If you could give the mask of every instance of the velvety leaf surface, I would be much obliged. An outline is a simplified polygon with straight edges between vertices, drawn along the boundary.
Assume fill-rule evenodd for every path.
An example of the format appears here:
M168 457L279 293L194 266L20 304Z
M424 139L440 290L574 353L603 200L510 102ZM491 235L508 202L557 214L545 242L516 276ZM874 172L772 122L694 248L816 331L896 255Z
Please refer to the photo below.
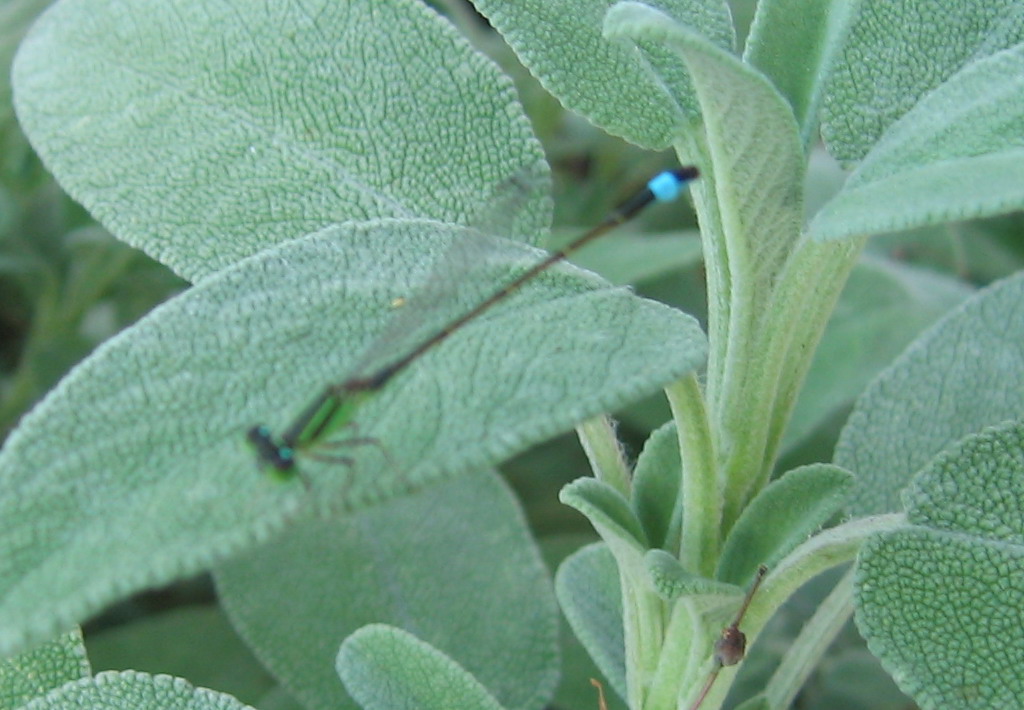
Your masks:
M230 696L201 688L195 688L184 680L165 675L154 676L130 671L120 672L108 672L65 685L47 695L24 706L25 710L66 710L71 707L92 710L244 710L248 707Z
M433 260L448 252L454 229L432 222L384 222L340 227L266 251L208 279L101 346L25 418L0 453L0 547L9 552L0 559L0 648L7 651L54 633L132 591L190 574L270 535L310 503L326 509L356 508L406 493L426 483L494 463L598 413L615 409L695 369L704 358L704 338L692 318L619 289L604 289L595 277L568 267L549 273L429 354L359 410L359 436L373 436L381 445L347 448L356 463L352 468L300 458L300 466L316 490L309 494L297 480L282 482L259 472L243 432L262 421L278 432L329 382L343 380L394 311L393 299L412 295ZM448 304L463 310L538 256L533 249L509 244L461 276ZM412 298L407 311L429 326L433 311L415 312Z
M576 636L587 650L619 697L626 698L625 665L621 591L615 559L606 545L598 543L583 548L565 560L556 574L555 587L559 603Z
M605 13L614 3L607 0L474 0L474 5L502 35L533 75L566 106L606 131L646 148L665 148L686 123L695 118L699 111L684 68L678 58L660 48L644 46L643 51L601 36ZM722 48L731 49L734 41L733 30L727 5L719 0L659 0L656 7Z
M645 561L651 579L651 583L658 595L670 602L682 596L709 596L739 599L744 595L742 588L696 575L686 570L674 556L662 550L653 549L646 552Z
M651 434L637 460L633 475L632 496L632 505L652 548L665 545L674 526L678 533L679 520L673 519L680 514L677 506L681 481L681 465L677 430L674 423L670 421Z
M610 484L593 478L584 477L567 484L560 493L559 498L562 502L576 509L586 516L597 531L618 556L621 550L628 550L628 554L635 554L648 547L645 533L628 501Z
M706 229L719 233L713 240L717 252L705 254L711 301L708 309L717 315L711 322L716 331L711 339L719 350L711 355L707 377L712 417L722 411L735 420L743 417L742 405L728 400L749 401L751 394L745 390L751 379L736 372L724 376L724 365L761 356L758 335L768 322L762 309L799 237L803 220L802 189L805 159L792 109L762 74L663 13L639 2L619 2L607 13L606 33L645 45L659 46L681 58L689 71L701 108L710 165L701 165L705 178L692 186L694 198L705 206ZM720 425L726 428L749 426L733 420Z
M19 118L32 143L63 187L117 235L193 281L267 246L345 220L379 217L429 217L467 224L499 184L525 167L537 180L531 209L510 220L507 235L533 238L548 219L547 175L542 154L507 78L432 11L414 0L372 0L258 3L254 0L169 0L165 2L65 0L55 4L34 27L15 60L14 79Z
M590 708L594 706L597 691L590 681L594 679L600 680L606 688L606 701L610 710L626 710L625 705L615 692L608 689L608 683L596 665L562 616L561 631L561 669L559 687L550 705L560 708ZM549 569L553 572L558 569L562 561L586 545L593 543L595 538L593 534L569 533L540 537L539 544Z
M338 655L337 664L338 673L349 690L365 710L448 710L454 708L461 710L501 710L501 706L474 677L452 659L408 632L387 625L376 624L364 627L346 639Z
M725 541L716 573L717 579L741 586L748 585L753 578L759 565L764 564L771 568L798 545L806 540L842 508L846 497L854 482L853 476L849 472L831 464L813 464L789 471L770 483L745 508Z
M816 215L809 228L812 237L823 240L899 230L1006 213L1024 207L1024 77L1024 43L973 62L926 95L885 132L835 198Z
M334 658L343 640L365 624L384 623L401 627L455 660L508 709L539 710L550 697L557 682L557 612L548 575L513 497L495 473L460 477L405 498L337 520L300 524L272 543L224 565L217 572L217 584L230 615L263 662L308 709L355 708L334 672ZM391 663L405 692L418 681L401 681L402 674L419 672L397 657L383 657L371 662L363 657L356 672L361 679L356 699L362 702L368 673L384 672Z
M80 631L76 630L37 647L0 661L0 710L10 710L20 707L32 699L70 682L89 676L91 672Z
M908 526L870 540L862 550L858 570L858 624L871 649L902 688L925 709L1015 707L1024 693L1024 683L1019 672L1024 660L1024 485L1024 426L1016 420L969 437L941 454L915 478L905 497Z
M826 82L849 27L856 4L839 0L761 0L757 5L757 12L746 43L744 59L767 75L792 107L805 146L817 136L818 115Z
M851 510L859 515L899 510L899 493L913 475L940 451L967 434L1024 413L1024 353L1019 344L1024 341L1024 277L1015 276L984 289L930 328L872 383L857 402L836 447L834 462L856 474L857 484L851 499Z
M843 162L862 159L892 124L906 113L926 94L967 64L1014 45L1024 39L1024 6L1014 0L906 0L896 3L885 0L862 0L828 88L824 109L822 132L831 153Z
M737 58L708 42L684 25L673 23L665 15L639 3L621 1L609 13L607 24L610 35L661 45L681 57L691 74L704 111L703 121L707 131L726 239L736 244L731 256L736 273L751 273L750 293L762 297L782 266L798 234L802 218L801 180L805 170L792 110L767 80Z

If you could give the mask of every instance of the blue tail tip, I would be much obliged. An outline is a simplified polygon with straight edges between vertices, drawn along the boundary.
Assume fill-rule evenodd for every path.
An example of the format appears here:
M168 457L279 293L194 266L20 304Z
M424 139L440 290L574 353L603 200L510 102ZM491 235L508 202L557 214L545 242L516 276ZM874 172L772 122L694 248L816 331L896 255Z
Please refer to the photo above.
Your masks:
M662 202L672 202L680 196L688 183L699 176L698 170L694 167L685 167L673 170L665 171L657 175L648 182L648 188L656 200Z

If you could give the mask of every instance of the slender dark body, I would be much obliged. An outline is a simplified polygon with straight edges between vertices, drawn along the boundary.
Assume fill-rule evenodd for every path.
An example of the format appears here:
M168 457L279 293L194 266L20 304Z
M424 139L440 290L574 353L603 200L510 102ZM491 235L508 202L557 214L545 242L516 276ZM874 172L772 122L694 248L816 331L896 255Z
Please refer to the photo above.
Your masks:
M300 414L289 428L276 440L266 426L254 426L246 434L263 463L282 473L290 472L295 462L295 451L317 441L329 427L344 425L337 420L348 408L349 416L365 396L382 388L394 377L427 352L440 344L465 325L508 297L524 284L582 247L634 217L652 202L669 199L656 193L652 186L654 180L612 212L600 223L561 249L546 256L510 282L498 289L487 298L397 359L368 376L350 378L341 383L329 386ZM696 167L683 167L667 172L681 187L700 176Z

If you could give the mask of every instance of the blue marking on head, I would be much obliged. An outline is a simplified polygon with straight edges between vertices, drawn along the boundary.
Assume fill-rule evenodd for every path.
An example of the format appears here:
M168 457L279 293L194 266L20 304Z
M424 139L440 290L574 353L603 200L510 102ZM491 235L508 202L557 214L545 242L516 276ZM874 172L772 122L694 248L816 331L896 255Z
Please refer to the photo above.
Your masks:
M666 171L657 175L649 181L647 186L658 202L670 202L676 200L682 192L687 182L681 179L671 171Z

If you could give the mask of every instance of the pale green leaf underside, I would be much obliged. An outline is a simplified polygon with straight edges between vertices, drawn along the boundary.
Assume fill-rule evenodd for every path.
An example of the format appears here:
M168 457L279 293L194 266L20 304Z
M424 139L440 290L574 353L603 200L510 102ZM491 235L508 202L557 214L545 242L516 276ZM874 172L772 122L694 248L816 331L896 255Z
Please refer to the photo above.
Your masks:
M326 383L344 380L360 353L393 313L395 297L410 297L430 265L463 230L436 223L387 221L333 229L266 251L208 279L101 346L24 419L0 454L0 543L8 552L0 561L0 649L11 650L31 638L47 637L139 587L161 584L204 567L272 533L304 503L355 508L402 494L439 478L485 467L601 412L621 407L696 368L704 358L705 342L693 318L620 289L603 288L595 277L568 267L549 273L423 358L358 411L359 436L373 436L381 445L345 448L356 461L352 468L299 459L315 490L308 496L297 479L285 484L260 471L243 437L247 428L263 421L279 432ZM508 249L458 277L461 295L474 297L537 258L537 251L507 241Z
M785 433L783 450L798 443L826 419L850 404L879 372L890 364L919 332L972 294L973 290L962 282L931 270L867 254L853 270L826 328Z
M1024 203L1024 148L997 154L945 161L910 168L899 174L854 189L844 190L815 216L810 228L812 238L823 240L863 236L1002 214L1021 208Z
M42 17L20 50L14 69L18 115L34 146L65 189L118 236L194 280L272 244L345 220L381 217L426 217L468 224L499 184L525 167L538 182L529 207L509 222L507 236L533 240L550 216L542 152L519 105L510 81L438 16L414 0L368 0L271 3L237 0L106 3L93 0L62 0Z
M364 710L501 710L501 705L464 669L448 656L404 630L380 624L365 627L344 641L337 659L337 671L345 684Z
M627 710L622 701L609 687L598 668L565 620L561 618L560 629L560 681L555 695L549 703L549 708L593 708L597 692L590 679L598 679L605 687L609 710ZM549 570L556 570L566 558L594 540L593 533L576 532L544 535L537 541Z
M824 108L822 132L831 153L844 163L862 159L885 132L926 94L968 63L1014 45L1024 39L1024 7L1016 0L906 0L896 3L886 0L861 0L859 10L828 88Z
M165 675L151 675L130 671L117 672L111 671L68 684L42 698L23 706L23 710L65 710L72 708L95 710L245 710L249 707L228 695L202 688L196 688L184 680Z
M605 12L613 3L606 0L474 0L474 4L502 35L533 75L568 108L582 115L604 130L645 148L665 148L699 111L684 68L677 58L656 48L643 47L645 51L602 37ZM658 4L663 11L725 49L731 49L735 40L728 8L722 0L661 0Z
M891 231L1000 214L1024 207L1024 56L1024 44L970 64L925 97L888 130L848 180L839 194L814 217L809 230L813 238L830 239Z
M674 422L669 421L649 436L635 466L631 491L632 505L652 548L665 546L673 527L673 521L680 513L677 507L681 480L681 462L679 452L678 433ZM680 521L674 520L677 527Z
M835 463L856 473L857 483L850 510L859 515L896 511L900 508L899 494L914 473L924 466L934 455L962 437L997 422L1018 417L1024 410L1024 355L1019 344L1024 341L1024 277L1015 276L984 289L931 328L870 385L858 401L836 447Z
M638 3L622 1L608 13L608 30L620 36L660 45L678 54L686 63L701 103L723 226L729 254L729 271L734 279L747 278L743 284L731 284L731 288L742 289L746 299L764 299L800 233L803 216L801 185L804 172L803 152L792 110L765 77L685 27L670 20L664 14Z
M658 595L668 601L673 601L681 596L710 596L741 599L744 593L740 587L696 575L688 572L674 556L663 550L653 549L645 553L645 563L653 586Z
M793 108L803 142L806 146L817 137L818 115L827 79L850 23L853 3L843 0L761 0L757 5L757 12L746 43L744 60L767 75Z
M858 571L858 623L871 648L900 685L925 708L976 708L1015 707L1024 693L1024 681L1018 671L1024 663L1024 576L1020 574L1024 561L1024 429L1019 422L1011 422L970 437L943 453L917 476L906 496L908 527L872 539L862 551Z
M310 710L354 708L331 668L339 641L366 624L381 622L407 629L456 660L509 709L538 710L549 700L557 682L558 614L549 577L513 496L497 474L490 472L462 476L414 495L339 519L302 523L269 544L219 567L216 578L220 595L236 626L266 666ZM401 671L402 658L385 658L378 661ZM281 623L281 603L287 601L287 623ZM363 697L349 686L357 701Z
M576 636L619 696L626 698L625 665L621 591L619 585L619 575L614 556L605 544L597 543L583 548L565 560L558 570L556 577L556 592L563 611Z
M20 707L30 700L62 685L90 675L90 668L83 644L81 632L77 629L30 650L0 661L0 710L11 710Z
M812 464L788 471L765 488L748 504L732 529L724 544L716 573L717 579L736 585L749 585L761 563L770 568L815 532L842 508L846 495L853 485L853 477L849 472L831 464Z
M558 496L561 502L576 509L586 516L602 537L617 551L619 543L632 551L637 552L647 548L647 540L640 523L628 502L616 489L609 484L592 478L580 478L564 486Z

